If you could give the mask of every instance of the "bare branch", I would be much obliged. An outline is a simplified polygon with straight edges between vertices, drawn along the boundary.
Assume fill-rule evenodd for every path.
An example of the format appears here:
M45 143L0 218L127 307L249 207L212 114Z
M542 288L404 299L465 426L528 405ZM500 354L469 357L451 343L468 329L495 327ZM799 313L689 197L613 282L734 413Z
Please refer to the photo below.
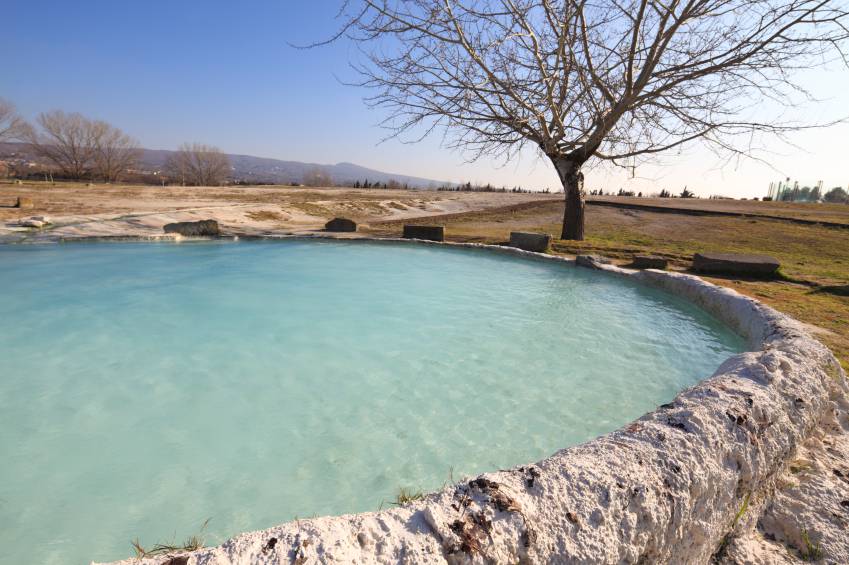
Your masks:
M348 0L342 4L340 37L346 36L363 47L367 62L356 66L361 78L359 84L373 90L366 102L386 110L389 135L405 139L443 129L451 146L460 149L469 159L494 155L508 158L529 142L552 160L567 191L578 190L580 167L591 161L638 162L698 139L730 155L754 155L746 137L755 132L778 135L801 128L828 124L788 124L781 115L768 115L767 108L792 108L813 98L797 78L798 72L829 60L846 63L849 43L849 8L841 0Z
M94 173L100 178L108 182L117 182L123 174L137 165L141 155L141 151L136 140L128 136L118 129L102 121L97 121L94 125L96 129L95 138Z
M175 152L170 155L165 164L165 171L174 181L185 185L208 186L215 186L224 183L230 175L232 170L227 155L223 154L218 148L198 143L184 143Z
M24 137L27 133L29 126L17 113L14 104L5 100L0 97L0 141L18 140Z
M99 127L92 121L77 113L66 114L60 110L40 114L36 121L40 131L31 128L27 133L27 139L36 154L50 162L60 170L64 176L74 179L82 179L89 175L94 164Z

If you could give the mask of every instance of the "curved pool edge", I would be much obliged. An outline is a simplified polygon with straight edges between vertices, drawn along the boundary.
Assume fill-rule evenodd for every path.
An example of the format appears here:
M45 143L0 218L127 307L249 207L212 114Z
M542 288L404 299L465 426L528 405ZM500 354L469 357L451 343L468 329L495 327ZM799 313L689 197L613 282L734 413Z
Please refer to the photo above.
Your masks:
M728 358L711 377L678 394L673 401L607 435L561 451L538 462L482 475L442 489L406 506L376 512L293 521L264 530L241 534L220 545L185 554L187 564L310 563L332 561L363 563L565 562L584 563L615 562L704 563L716 552L736 522L735 516L749 499L768 493L803 441L840 409L836 403L848 393L846 374L830 351L808 333L804 325L756 300L688 274L652 270L636 271L592 262L597 269L657 287L695 303L740 333L754 350ZM398 242L486 249L549 261L575 262L571 259L476 243L440 243L388 238L358 238L352 241ZM160 557L114 562L152 565L170 562ZM323 236L287 236L280 239L336 239Z

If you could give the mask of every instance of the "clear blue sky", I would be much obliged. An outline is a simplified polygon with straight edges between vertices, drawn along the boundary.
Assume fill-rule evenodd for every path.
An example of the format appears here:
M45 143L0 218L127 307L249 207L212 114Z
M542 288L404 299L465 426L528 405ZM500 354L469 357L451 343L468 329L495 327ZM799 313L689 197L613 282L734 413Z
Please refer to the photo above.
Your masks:
M336 29L337 2L254 1L246 2L201 1L6 0L0 42L0 97L12 100L27 120L44 110L62 109L109 121L138 139L144 147L170 149L187 140L215 144L227 152L321 163L347 161L382 170L457 182L468 180L499 185L558 186L552 167L529 152L510 165L487 161L465 164L461 156L440 146L438 137L411 146L394 141L378 144L385 134L377 125L382 115L362 104L363 90L340 84L337 78L355 79L347 63L358 55L344 42L313 50L298 50L288 46L325 38ZM849 130L845 125L802 135L795 139L807 152L790 157L796 150L776 145L773 161L780 173L755 163L725 165L697 146L682 155L669 155L664 166L640 167L634 180L617 171L589 173L588 188L681 189L685 184L703 195L719 192L739 196L762 195L771 180L790 175L808 185L823 179L827 188L849 182L845 145ZM843 69L811 73L809 83L818 95L831 101L802 115L813 120L849 115L849 74Z

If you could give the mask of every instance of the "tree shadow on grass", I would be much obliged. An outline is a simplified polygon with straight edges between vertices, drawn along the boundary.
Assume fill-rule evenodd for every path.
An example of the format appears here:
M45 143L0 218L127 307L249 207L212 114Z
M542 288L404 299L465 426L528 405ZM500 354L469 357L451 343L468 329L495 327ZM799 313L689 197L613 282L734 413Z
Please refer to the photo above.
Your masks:
M849 285L832 285L828 286L821 286L811 291L810 294L817 294L824 293L834 295L836 296L849 297Z
M705 272L699 271L689 268L683 272L701 277L707 277L724 281L755 282L785 282L802 285L810 286L812 283L803 279L799 279L788 276L780 271L771 274L757 275L732 274L712 272Z

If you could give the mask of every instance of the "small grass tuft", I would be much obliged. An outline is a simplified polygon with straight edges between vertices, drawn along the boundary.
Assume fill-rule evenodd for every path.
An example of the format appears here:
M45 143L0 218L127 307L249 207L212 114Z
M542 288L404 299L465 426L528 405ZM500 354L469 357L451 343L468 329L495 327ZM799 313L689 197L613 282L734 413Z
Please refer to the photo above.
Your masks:
M747 511L750 499L751 493L747 493L744 498L743 502L740 509L739 509L734 518L731 529L733 530L737 525L740 519L745 513Z
M188 537L181 545L174 542L168 543L159 543L154 545L149 549L143 547L137 538L130 542L138 558L142 558L167 555L172 553L196 551L204 547L203 533L208 525L210 518L208 518L203 524L198 534Z
M728 532L722 537L716 550L713 555L712 562L719 562L726 551L729 543L739 521L748 509L751 493L747 493L731 524Z
M812 466L812 462L802 459L798 459L790 463L789 470L791 474L796 475L806 472L810 470Z
M829 363L825 370L826 370L826 373L830 378L839 383L842 379L842 377L839 366L840 365Z
M401 487L396 497L396 501L392 503L398 506L405 505L412 502L422 499L424 495L420 490L415 492L414 490Z
M805 550L801 552L801 557L807 561L812 562L821 560L823 558L823 554L820 543L818 541L815 545L811 539L807 529L802 529L801 534L803 542L806 546Z
M249 211L245 213L245 216L253 220L258 221L283 221L286 219L280 213L272 211L264 210L260 210L258 211Z
M795 482L785 479L778 479L776 483L777 488L781 491L785 491L798 486Z

